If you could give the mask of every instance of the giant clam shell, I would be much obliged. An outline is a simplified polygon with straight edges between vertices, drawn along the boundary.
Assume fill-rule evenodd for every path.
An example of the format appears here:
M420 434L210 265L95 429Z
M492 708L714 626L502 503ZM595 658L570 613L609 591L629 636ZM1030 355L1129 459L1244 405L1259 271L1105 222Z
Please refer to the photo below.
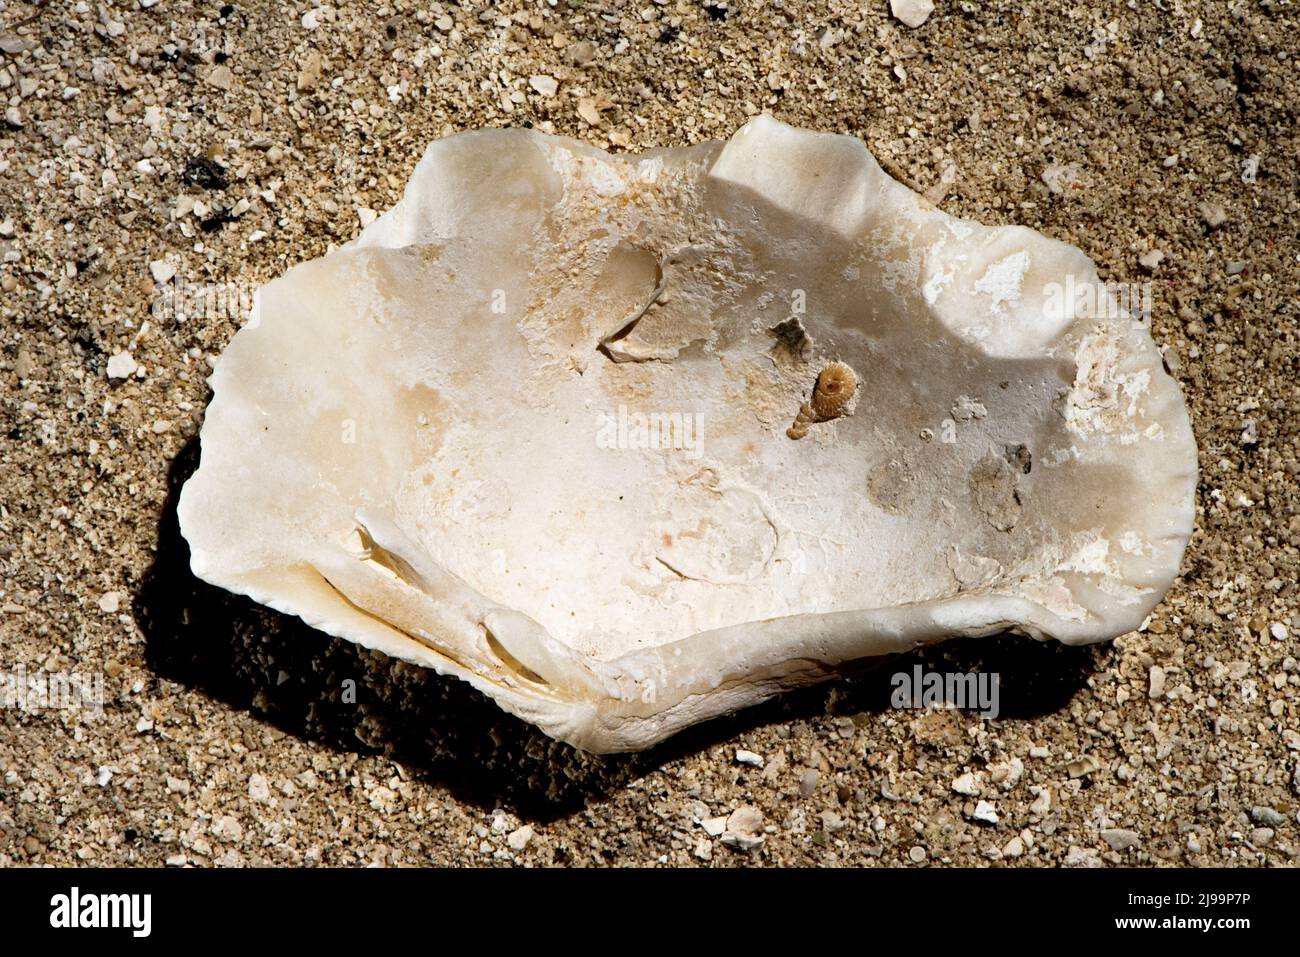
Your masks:
M186 483L178 509L196 575L365 646L463 679L553 736L595 752L644 748L691 724L835 674L838 664L955 638L1009 631L1076 644L1105 640L1137 627L1170 585L1192 528L1196 451L1184 404L1141 319L1096 295L1097 270L1079 250L1023 227L992 228L949 216L885 174L859 140L801 131L762 116L723 141L623 157L534 131L484 129L431 144L398 203L348 246L298 266L260 290L255 319L235 336L215 367L198 471Z

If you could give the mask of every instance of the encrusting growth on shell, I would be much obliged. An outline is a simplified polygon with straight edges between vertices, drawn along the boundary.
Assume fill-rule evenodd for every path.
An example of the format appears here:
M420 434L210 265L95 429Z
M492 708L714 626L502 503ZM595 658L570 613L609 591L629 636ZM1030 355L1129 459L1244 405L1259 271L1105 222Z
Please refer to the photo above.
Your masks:
M851 411L851 404L857 389L857 375L846 363L835 361L826 366L817 377L810 400L802 405L793 423L787 430L787 437L797 440L806 436L812 424L832 420Z
M773 347L774 352L779 351L798 361L806 361L813 347L813 343L803 324L797 316L791 316L769 329L769 334L775 338L776 342Z

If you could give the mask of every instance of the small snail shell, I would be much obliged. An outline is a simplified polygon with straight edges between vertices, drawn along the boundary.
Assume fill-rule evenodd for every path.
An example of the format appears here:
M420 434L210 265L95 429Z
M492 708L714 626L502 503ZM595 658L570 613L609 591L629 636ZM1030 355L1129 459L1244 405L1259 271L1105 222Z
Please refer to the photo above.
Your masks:
M807 435L811 424L837 418L848 411L857 389L857 375L848 365L837 361L826 366L818 376L810 400L802 404L798 414L786 433L789 438L797 440Z
M849 366L841 362L832 362L823 369L817 378L810 405L818 421L824 421L838 417L845 412L857 389L857 376Z

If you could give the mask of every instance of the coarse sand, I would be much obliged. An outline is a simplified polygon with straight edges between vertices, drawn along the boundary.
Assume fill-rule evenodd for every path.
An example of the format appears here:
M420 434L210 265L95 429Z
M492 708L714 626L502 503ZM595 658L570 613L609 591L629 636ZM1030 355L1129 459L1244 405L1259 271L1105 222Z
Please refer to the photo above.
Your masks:
M0 708L0 864L335 865L1273 865L1293 863L1300 846L1300 666L1300 514L1297 188L1300 12L1285 0L1088 2L945 0L915 29L892 17L886 0L423 3L142 0L0 2L0 671L102 675L103 710ZM1143 629L1104 646L1076 650L1015 637L958 643L694 729L649 754L597 758L554 743L458 683L371 654L193 579L173 511L178 488L195 467L210 365L242 322L239 298L182 318L175 290L207 284L242 292L346 240L393 203L425 146L437 137L482 126L528 125L621 151L723 138L762 110L792 124L860 136L891 173L959 216L1032 227L1083 248L1109 281L1152 283L1152 334L1186 393L1202 458L1196 528L1180 577ZM1001 715L890 709L890 672L920 665L1001 675Z

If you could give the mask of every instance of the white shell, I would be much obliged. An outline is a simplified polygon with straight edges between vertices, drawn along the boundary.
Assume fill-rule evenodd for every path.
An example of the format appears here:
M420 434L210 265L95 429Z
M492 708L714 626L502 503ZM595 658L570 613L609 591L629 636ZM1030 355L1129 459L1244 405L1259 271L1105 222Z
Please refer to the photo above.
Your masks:
M295 268L260 291L255 319L235 336L215 368L199 466L178 506L196 575L360 644L462 678L555 737L595 752L642 749L691 724L830 676L838 663L1006 629L1081 644L1136 629L1170 584L1192 528L1196 451L1184 405L1143 324L1096 295L1096 268L1079 250L1022 227L991 228L948 216L885 174L858 139L800 131L761 116L725 142L623 157L531 131L480 130L431 144L400 202L347 247ZM806 415L818 374L834 361L846 364L857 384L830 416Z

